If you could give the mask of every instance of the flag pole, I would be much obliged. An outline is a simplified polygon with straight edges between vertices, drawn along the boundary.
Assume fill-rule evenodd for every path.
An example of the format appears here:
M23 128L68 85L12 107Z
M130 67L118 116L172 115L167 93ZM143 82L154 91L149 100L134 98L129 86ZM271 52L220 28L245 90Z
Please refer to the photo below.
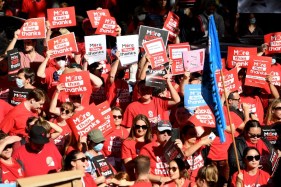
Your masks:
M234 150L236 161L237 166L238 170L238 174L240 171L240 165L239 163L237 149L235 140L234 131L236 129L233 129L231 116L230 113L228 99L226 94L226 90L224 82L224 75L222 69L220 69L220 73L222 81L223 89L225 100L227 111L228 119L230 120L228 120L230 125L231 133L233 144Z

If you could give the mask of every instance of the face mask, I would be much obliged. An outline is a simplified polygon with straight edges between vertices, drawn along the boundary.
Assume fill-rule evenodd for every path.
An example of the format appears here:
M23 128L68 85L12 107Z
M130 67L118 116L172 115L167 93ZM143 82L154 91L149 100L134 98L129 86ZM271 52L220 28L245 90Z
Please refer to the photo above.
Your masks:
M272 57L272 63L270 64L275 64L276 63L276 59L273 59Z
M250 20L249 18L249 22L252 24L255 24L256 23L256 19L255 18L251 18Z
M64 68L66 66L67 62L64 60L59 60L57 63L60 68Z
M144 21L146 17L146 14L141 14L137 16L139 21Z
M16 78L16 83L19 88L25 87L24 86L24 84L22 79Z
M103 143L98 143L100 144L95 145L93 148L94 151L99 152L101 151L103 147Z

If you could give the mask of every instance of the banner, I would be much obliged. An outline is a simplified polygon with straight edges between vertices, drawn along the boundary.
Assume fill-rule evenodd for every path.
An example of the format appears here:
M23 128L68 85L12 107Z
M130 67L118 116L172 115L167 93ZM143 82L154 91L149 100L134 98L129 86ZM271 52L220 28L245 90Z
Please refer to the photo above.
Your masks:
M61 28L65 27L76 26L76 17L75 10L74 6L70 7L60 8L55 8L47 9L47 16L48 20L50 23L50 27L53 28Z
M270 75L272 75L272 79L271 83L276 86L281 86L281 65L279 63L275 63L275 64L271 66L271 71Z
M138 62L138 54L139 50L138 45L138 39L139 39L138 35L127 35L125 36L119 36L115 39L117 39L117 49L120 53L120 61L122 66L125 66L133 63Z
M272 146L273 144L273 147L276 143L279 137L277 132L275 128L273 127L275 126L271 126L265 125L266 126L262 126L262 136L270 142Z
M204 63L205 59L205 49L199 49L195 50L187 51L183 52L183 61L185 70L190 72L194 72L203 70Z
M185 52L190 51L190 47L189 43L185 42L187 43L174 44L170 44L168 45L169 57L171 59L181 59L183 58L182 53Z
M151 27L140 25L139 34L139 47L143 47L143 43L157 38L162 38L163 42L166 48L167 45L168 37L168 31L166 30L156 28L152 27Z
M152 68L153 69L161 65L167 63L165 62L169 62L169 60L167 56L166 51L162 38L159 38L155 39L148 41L144 43L143 44L144 49L147 55L149 55Z
M173 42L176 38L179 32L179 22L180 18L174 13L170 11L169 11L168 15L164 24L163 29L168 30L169 32L169 41Z
M227 67L230 68L239 67L243 68L247 68L248 66L249 60L250 62L251 57L257 56L257 48L255 47L249 48L251 47L233 47L229 46L228 48L227 63Z
M87 92L92 92L92 88L90 78L89 72L87 71L79 71L81 72L76 72L64 74L63 73L60 77L60 83L63 83L64 85L64 91L70 94L71 95L76 95Z
M273 54L277 53L281 53L281 32L277 32L275 33L271 33L264 35L264 43L265 43L268 45L268 49L265 51L265 55Z
M103 133L104 137L105 136L107 135L106 131L103 131L103 129L105 129L107 125L107 123L104 119L104 118L100 113L97 106L93 103L92 104L88 106L81 111L75 112L75 114L70 118L66 120L67 124L69 124L69 125L77 140L78 140L80 136L87 136L88 133L93 129L100 129Z
M109 13L108 9L103 9L99 10L93 10L87 11L87 14L91 24L93 28L97 28L100 22L101 17L104 16L110 17L110 13Z
M211 109L215 117L216 121L216 128L219 136L222 143L225 142L225 138L224 131L226 127L226 123L223 110L216 79L215 74L216 70L221 69L222 69L220 49L216 27L213 15L212 14L209 18L209 62L204 63L203 73L202 76L202 95L204 99L208 105Z
M165 145L163 149L164 149L164 156L167 164L168 163L169 163L176 158L180 158L180 159L184 160L185 157L183 153L180 148L176 145L175 146L175 142L170 138L168 142Z
M163 89L167 88L167 83L166 78L162 77L167 74L166 70L164 65L154 69L148 69L146 73L146 78L145 85L147 86L154 87L158 88Z
M104 118L104 119L106 122L102 128L104 129L99 129L106 134L108 134L112 132L113 130L114 132L115 127L114 120L111 110L110 105L108 101L105 101L103 102L98 105L97 106L98 110Z
M90 160L93 161L95 168L97 172L97 176L99 177L100 176L104 176L106 178L111 178L114 174L113 170L112 169L110 164L109 164L104 156L105 155L99 155L94 157Z
M206 105L206 103L202 96L201 91L201 84L185 84L184 87L184 107L188 110L190 114L194 114L195 109L200 106Z
M117 25L116 21L114 17L104 16L102 16L100 20L100 22L96 30L95 34L103 34L113 36L115 36L113 37L117 36L117 32L116 31Z
M20 55L17 48L14 48L14 49L7 51L8 65L8 80L10 81L14 81L16 76L19 69L21 69L21 66Z
M172 62L171 68L171 72L173 75L177 75L184 74L185 71L183 63L183 59L173 59Z
M211 128L215 128L216 126L215 122L215 118L213 114L211 109L210 109L208 105L204 105L197 108L194 114L187 120L189 121L196 126L199 126Z
M237 68L234 68L228 71L227 70L223 71L224 79L224 81L226 92L231 93L231 92L240 90L241 85L239 80L238 77L238 73ZM218 71L216 74L216 77L218 88L221 95L224 91L223 85L222 82L221 74Z
M106 53L107 49L106 40L106 36L104 35L92 35L90 36L86 36L84 37L85 41L85 46L86 54L88 57L88 64L90 65L95 62L104 61L106 60Z
M10 88L9 92L8 101L11 105L16 106L20 104L21 102L25 101L30 91L32 91L32 89L16 88Z
M19 40L24 39L37 39L46 38L46 34L45 19L44 17L39 17L41 18L32 18L25 21L25 22L20 29L20 33L18 37Z
M266 76L270 74L270 68L272 60L272 58L271 57L257 56L255 57L253 57L249 63L249 65L247 69L247 72L245 80L245 85L262 88L268 89L268 84L266 80Z
M51 56L51 58L57 58L55 57L65 56L70 54L73 52L78 52L77 44L76 41L74 33L72 31L72 33L61 35L56 37L49 40L47 44L48 50L52 50L53 52Z

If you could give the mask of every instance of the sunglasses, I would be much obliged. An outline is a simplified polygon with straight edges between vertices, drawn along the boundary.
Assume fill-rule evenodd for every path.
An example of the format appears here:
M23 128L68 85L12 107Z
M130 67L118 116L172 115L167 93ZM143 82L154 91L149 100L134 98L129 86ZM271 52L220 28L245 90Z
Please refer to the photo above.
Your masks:
M122 115L113 115L113 118L116 119L122 119Z
M147 125L143 125L143 126L135 124L134 127L135 125L135 129L141 129L142 127L143 130L147 130L148 128L148 126Z
M173 170L171 171L176 172L178 168L176 167L169 167L169 170Z
M275 107L274 110L281 110L281 107Z
M262 135L260 134L253 134L249 133L249 137L252 138L261 138Z
M161 134L165 134L166 133L170 136L172 131L170 130L166 130L158 132Z
M66 109L61 107L60 109L62 114L64 112L67 114L71 113L70 112L70 110Z
M249 161L253 161L255 159L257 161L261 160L260 159L260 155L257 155L253 156L246 156L246 159Z
M85 157L81 157L83 158L79 158L72 161L76 161L81 160L82 162L86 162L84 161L89 160Z
M13 144L8 144L8 146L7 144L3 150L4 151L8 149L13 147Z

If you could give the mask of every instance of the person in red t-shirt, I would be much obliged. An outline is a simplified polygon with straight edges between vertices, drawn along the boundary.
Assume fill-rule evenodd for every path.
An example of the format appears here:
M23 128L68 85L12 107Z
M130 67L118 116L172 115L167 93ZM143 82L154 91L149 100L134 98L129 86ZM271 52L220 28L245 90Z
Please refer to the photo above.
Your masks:
M239 163L241 169L245 169L245 165L243 161L243 152L245 148L250 147L254 147L258 149L258 150L261 154L261 158L260 165L262 165L264 171L266 171L270 173L272 172L272 165L270 161L270 159L273 155L274 151L273 147L268 140L263 137L262 138L261 130L261 126L259 122L260 121L253 120L249 120L245 125L243 136L240 136L235 139L236 143L237 150ZM233 144L232 142L228 150L228 158L230 169L230 176L235 172L237 171L237 167Z
M105 140L103 148L104 155L107 157L107 161L118 171L121 171L122 167L121 153L122 142L127 138L129 134L127 130L122 126L121 127L122 117L123 112L121 108L117 107L113 107L111 110L113 116L115 127L116 127L114 131L109 134L105 137Z
M238 174L238 172L234 173L233 177L232 178L231 187L235 187L260 186L271 186L268 182L270 178L270 174L266 172L260 169L259 170L260 164L260 157L261 159L260 153L257 148L253 147L247 147L243 152L243 160L245 164L245 169L241 170Z
M5 117L8 112L12 109L13 109L13 106L11 105L7 102L1 99L0 100L0 124Z
M87 158L84 153L76 150L73 150L67 154L64 160L64 170L67 171L74 170L78 170L83 171L84 175L83 179L82 177L82 182L84 187L97 187L97 185L92 177L89 173L85 172L85 168L89 167L88 166Z
M150 163L150 158L146 156L140 155L134 159L135 170L136 180L133 186L131 187L152 187L152 184L149 179Z
M134 118L133 123L134 124L131 129L130 133L127 139L123 142L122 147L122 159L124 162L126 169L126 170L129 175L131 180L134 179L134 175L130 172L133 168L133 164L132 160L139 155L139 152L142 147L146 144L151 142L151 128L150 123L148 119L145 115L139 114Z
M172 180L169 174L168 168L169 166L164 156L164 147L171 137L172 127L169 121L160 121L157 126L157 141L152 141L151 143L147 144L141 149L140 154L141 155L147 156L150 158L151 162L151 171L149 177L150 181L151 181L157 185L157 184L161 184L165 186L169 186L173 184L171 181ZM181 150L182 148L182 142L178 139L176 140L175 141L175 146L178 146Z
M42 90L38 89L33 89L29 94L27 97L27 100L16 106L11 110L8 113L5 117L5 121L4 119L0 124L0 129L4 132L10 135L17 135L23 137L27 137L26 128L26 123L28 118L32 116L38 116L41 112L41 110L46 99L45 93Z
M1 183L15 183L18 178L21 178L25 176L24 173L22 166L13 158L12 157L13 147L13 143L17 142L21 140L21 138L17 136L8 136L8 135L4 133L0 133L0 164L1 172L0 170L1 179Z
M47 5L47 1L45 0L23 0L22 3L22 7L21 11L27 15L27 18L33 18L42 17L46 17Z
M41 122L39 119L36 124L31 127L29 133L29 142L17 149L13 154L13 158L22 163L25 169L26 176L31 176L42 175L57 172L61 170L62 164L62 157L55 145L53 143L49 142L49 138L47 136L47 130L41 126Z
M138 89L140 96L139 100L129 104L125 111L124 116L123 122L122 123L125 127L129 128L133 127L132 126L131 122L135 116L139 114L143 114L146 115L151 123L153 129L159 121L163 120L167 120L169 119L165 119L166 113L169 107L173 106L180 102L180 98L178 93L174 88L171 82L169 75L168 74L167 82L168 88L170 91L171 95L171 99L168 100L160 98L154 97L152 95L153 88L145 85L145 80L140 81L138 84Z

